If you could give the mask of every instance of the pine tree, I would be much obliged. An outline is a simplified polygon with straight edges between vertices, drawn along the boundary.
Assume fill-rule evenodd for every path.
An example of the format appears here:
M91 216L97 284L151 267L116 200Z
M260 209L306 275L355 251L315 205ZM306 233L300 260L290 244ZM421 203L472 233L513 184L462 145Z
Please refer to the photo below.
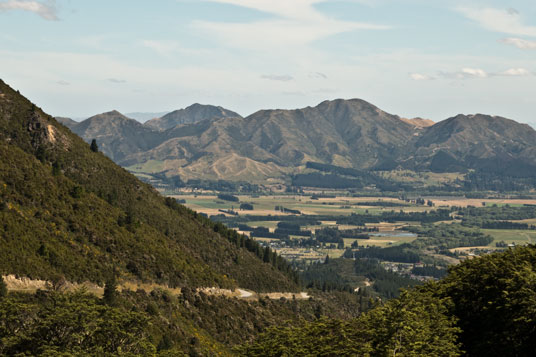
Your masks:
M7 285L4 280L2 276L0 274L0 299L6 297L8 292Z
M94 152L98 152L98 146L96 140L97 139L92 139L90 146L90 149Z
M117 295L117 283L115 278L115 274L112 274L110 278L106 281L104 291L103 299L106 304L110 306L112 306L115 304Z

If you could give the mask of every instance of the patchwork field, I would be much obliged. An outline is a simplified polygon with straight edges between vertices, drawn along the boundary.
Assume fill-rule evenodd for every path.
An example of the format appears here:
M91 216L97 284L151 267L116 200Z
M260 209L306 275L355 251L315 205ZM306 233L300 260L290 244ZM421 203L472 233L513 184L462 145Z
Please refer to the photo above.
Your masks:
M371 213L369 214L379 213L383 211L398 210L403 209L408 212L416 212L429 210L429 207L413 205L402 200L390 198L346 197L324 198L312 199L306 196L292 196L286 195L264 196L237 195L239 202L234 202L221 200L215 195L175 195L174 197L178 199L182 199L186 201L185 205L190 208L209 215L220 214L219 209L233 209L240 215L281 215L286 213L274 209L277 205L288 209L299 210L302 214L311 215L349 215L353 213L358 214ZM248 203L254 206L254 210L239 210L240 203ZM371 202L384 202L387 206L383 207L365 204ZM389 203L394 203L390 207Z
M349 248L353 250L371 247L387 248L413 242L419 237L415 234L403 229L409 226L422 226L422 222L413 220L405 221L401 213L407 214L412 213L418 214L431 213L440 208L461 207L502 207L506 205L517 207L536 204L536 200L504 199L469 199L461 197L423 197L419 201L415 199L405 200L395 198L335 196L321 192L311 192L310 195L234 195L234 201L225 200L223 196L214 194L187 194L172 196L183 201L187 207L210 216L219 215L229 222L242 225L240 231L271 247L290 261L301 261L307 263L320 261L326 257L338 258ZM506 229L481 229L482 233L490 235L493 239L487 246L463 246L448 249L453 253L467 256L475 250L489 251L512 245L536 244L536 230ZM313 233L326 228L335 228L341 231L365 232L364 238L358 234L333 241L316 241L307 244L308 236L287 233L286 245L277 233L278 225L282 222L297 222L301 231L309 231ZM343 217L354 215L374 216L383 214L399 217L389 223L384 221L362 225L336 223ZM425 249L424 254L448 262L459 261L456 257L438 253L436 249ZM461 223L460 219L441 219L430 222L441 230L441 223L452 224L457 230ZM536 225L536 218L510 221ZM461 232L457 231L452 236L446 235L443 239L459 240ZM251 205L249 210L239 208L243 204ZM273 219L273 216L280 216L282 221ZM318 221L314 222L314 216L319 216Z

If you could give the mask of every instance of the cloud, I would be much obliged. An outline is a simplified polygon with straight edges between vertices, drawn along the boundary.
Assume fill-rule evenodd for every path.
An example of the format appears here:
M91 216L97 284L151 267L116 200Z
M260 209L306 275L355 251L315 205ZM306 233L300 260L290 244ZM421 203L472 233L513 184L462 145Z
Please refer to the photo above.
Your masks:
M511 76L529 76L533 74L525 68L512 68L505 71L497 73L494 75Z
M454 72L440 72L441 75L446 78L464 79L485 78L489 77L489 74L485 71L481 69L477 68L462 68L461 70Z
M492 8L480 8L480 9L465 7L459 7L455 9L466 17L476 22L484 28L491 31L505 33L522 36L529 36L536 37L536 26L525 25L521 14L513 9L507 9L507 10Z
M435 78L433 77L425 74L417 73L410 73L409 75L411 79L412 79L416 81L421 81L432 80Z
M487 78L499 76L521 77L524 76L531 76L534 74L528 70L524 68L512 68L505 70L501 72L486 72L485 70L477 68L463 68L459 71L453 72L441 72L440 75L446 78L464 79ZM421 76L420 73L416 75ZM412 79L421 80L416 78Z
M110 81L108 82L119 84L126 83L127 81L122 79L112 78L108 78L107 81Z
M531 41L518 38L505 38L498 41L509 45L510 45L514 46L520 49L536 49L536 41Z
M458 73L465 77L471 77L484 78L488 77L488 75L485 71L481 69L469 68L464 68Z
M48 20L55 21L59 20L57 16L57 11L53 1L49 1L45 4L37 1L19 0L9 0L0 2L0 11L20 10L32 12L42 17L43 19Z
M290 81L294 79L292 76L288 75L262 75L261 78L270 80L279 81Z
M328 78L326 74L319 72L310 72L308 76L309 78L318 79L326 79Z
M338 20L327 16L316 9L313 5L329 0L207 0L209 1L249 8L276 16L271 18L256 21L235 23L203 21L194 21L191 25L195 31L203 31L212 38L216 38L229 46L251 50L272 51L276 49L294 49L305 46L313 42L336 34L358 30L383 30L390 29L390 26L358 22Z

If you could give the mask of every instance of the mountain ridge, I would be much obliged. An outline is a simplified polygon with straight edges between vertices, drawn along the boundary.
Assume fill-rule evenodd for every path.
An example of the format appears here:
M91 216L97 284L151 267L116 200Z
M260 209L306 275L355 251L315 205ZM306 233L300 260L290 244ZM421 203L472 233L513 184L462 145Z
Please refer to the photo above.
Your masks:
M514 169L516 173L526 175L535 166L536 133L528 124L521 124L509 119L481 114L467 115L460 114L436 123L421 118L407 119L385 112L372 104L360 99L337 99L324 101L313 107L289 110L280 109L260 110L244 118L239 116L203 116L206 108L219 111L221 107L193 105L189 109L203 108L197 116L185 120L185 110L175 111L184 123L168 121L170 127L164 130L156 126L132 124L132 130L106 137L107 128L103 127L91 135L81 129L80 123L72 129L87 141L100 135L105 139L102 150L119 164L133 171L187 179L237 180L246 179L260 182L269 178L283 178L302 171L308 161L361 170L389 170L397 167L421 171L464 172L470 169L504 171L500 166ZM521 169L524 164L528 170Z
M197 103L195 103L183 109L179 109L166 114L159 118L155 118L147 121L144 125L152 129L163 131L182 124L190 124L209 119L233 117L241 117L239 114L219 106L208 105L204 105Z

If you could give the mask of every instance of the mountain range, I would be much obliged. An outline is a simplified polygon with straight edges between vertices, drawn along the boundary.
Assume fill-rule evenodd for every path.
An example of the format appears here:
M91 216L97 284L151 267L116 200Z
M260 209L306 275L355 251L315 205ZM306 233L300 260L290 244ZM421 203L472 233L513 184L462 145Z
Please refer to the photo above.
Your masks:
M470 169L518 175L530 175L536 172L536 132L529 126L502 117L479 114L473 115L459 115L436 123L422 118L407 119L388 113L361 99L343 100L323 101L318 106L292 110L261 110L244 118L232 111L219 107L196 104L188 108L172 112L161 118L151 120L143 125L116 112L100 114L79 123L63 120L64 124L87 141L96 139L103 152L121 165L136 173L158 174L170 177L179 176L183 179L213 179L263 181L267 179L287 177L304 171L307 163L317 163L361 170L389 170L400 168L418 171L453 172L465 172Z

